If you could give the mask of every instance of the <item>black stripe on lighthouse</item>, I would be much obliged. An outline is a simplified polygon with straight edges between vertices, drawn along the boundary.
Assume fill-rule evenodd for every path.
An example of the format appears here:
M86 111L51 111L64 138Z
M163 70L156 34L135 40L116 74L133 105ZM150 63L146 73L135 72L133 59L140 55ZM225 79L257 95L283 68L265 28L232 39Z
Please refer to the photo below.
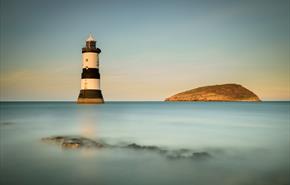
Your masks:
M81 76L82 80L83 79L89 78L100 79L100 75L99 70L98 68L83 68Z
M101 50L98 48L88 48L84 47L86 48L82 48L82 53L88 52L101 53Z
M81 90L78 98L99 98L103 99L103 97L101 91L102 90L90 90L86 89L88 90Z

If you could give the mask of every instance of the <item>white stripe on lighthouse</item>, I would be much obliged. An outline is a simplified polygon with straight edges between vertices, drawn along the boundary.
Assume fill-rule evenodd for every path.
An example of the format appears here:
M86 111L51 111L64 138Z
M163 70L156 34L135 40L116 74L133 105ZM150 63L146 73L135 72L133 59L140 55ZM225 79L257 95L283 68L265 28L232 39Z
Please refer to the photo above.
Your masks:
M99 90L100 88L100 80L98 79L81 79L81 88L82 90L89 89Z
M82 54L82 62L83 60L82 65L83 63L82 68L99 68L99 58L98 53L90 52L86 52Z

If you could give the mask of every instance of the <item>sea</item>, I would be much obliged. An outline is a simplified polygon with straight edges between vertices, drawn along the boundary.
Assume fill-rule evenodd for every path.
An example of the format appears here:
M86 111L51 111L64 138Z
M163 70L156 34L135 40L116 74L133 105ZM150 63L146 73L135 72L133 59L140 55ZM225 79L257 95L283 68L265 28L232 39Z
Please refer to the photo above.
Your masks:
M121 185L283 185L290 184L290 102L144 102L109 102L99 105L81 105L74 102L0 102L0 184L7 185ZM54 136L71 136L88 138L115 147L91 148L64 148L60 144L44 142L43 138ZM138 147L125 147L131 144Z

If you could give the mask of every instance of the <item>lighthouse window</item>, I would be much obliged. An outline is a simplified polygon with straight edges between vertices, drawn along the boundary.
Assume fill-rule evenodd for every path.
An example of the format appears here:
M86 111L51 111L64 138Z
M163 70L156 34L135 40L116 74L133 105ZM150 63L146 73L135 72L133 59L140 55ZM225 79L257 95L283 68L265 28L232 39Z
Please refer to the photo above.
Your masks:
M86 62L88 62L88 59L86 59Z

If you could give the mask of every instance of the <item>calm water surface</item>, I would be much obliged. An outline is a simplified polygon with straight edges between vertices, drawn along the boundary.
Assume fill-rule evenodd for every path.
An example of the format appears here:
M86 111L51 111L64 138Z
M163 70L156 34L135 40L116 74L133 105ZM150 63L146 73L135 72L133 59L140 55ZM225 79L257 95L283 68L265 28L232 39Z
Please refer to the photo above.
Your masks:
M290 102L236 103L195 103L185 102L181 103L159 102L110 102L103 105L78 105L74 103L32 103L24 102L5 103L1 102L0 143L1 164L0 175L1 184L85 184L121 184L128 185L145 184L172 185L205 184L225 185L229 184L246 185L280 185L290 184L289 176L290 168L289 150L290 136ZM57 145L42 143L41 138L57 135L79 135L94 139L101 140L114 145L120 145L124 143L136 143L142 145L153 145L171 150L186 149L196 152L207 152L212 156L205 159L178 158L173 159L159 153L143 150L132 150L119 148L111 149L88 149L66 150Z

